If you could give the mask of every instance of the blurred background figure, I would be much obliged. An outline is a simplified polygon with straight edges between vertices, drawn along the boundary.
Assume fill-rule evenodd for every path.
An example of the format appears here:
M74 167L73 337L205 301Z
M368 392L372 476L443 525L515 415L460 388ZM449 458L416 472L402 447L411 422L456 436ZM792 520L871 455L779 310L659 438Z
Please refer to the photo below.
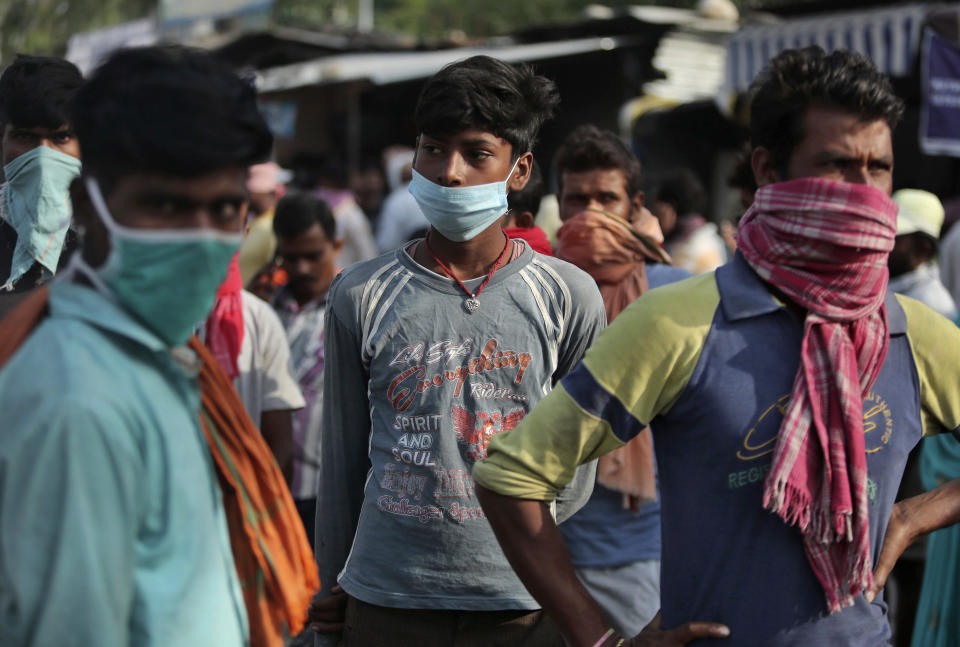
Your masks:
M4 182L0 189L0 317L15 306L30 290L47 281L63 266L77 244L76 232L72 227L72 208L69 197L69 184L80 172L79 148L68 114L69 104L84 81L74 64L61 59L20 55L0 76L0 124Z
M957 309L953 299L941 281L937 261L939 236L944 220L944 209L939 199L932 193L915 189L902 189L895 192L892 197L899 207L895 245L889 256L888 263L890 274L889 290L918 300L953 321L957 315Z
M329 205L337 224L337 237L344 241L339 263L344 267L359 261L366 260L376 256L377 252L370 222L347 186L347 174L342 161L328 155L317 168L315 193Z
M911 643L911 647L955 647L960 644L960 580L960 524L932 532L927 539L926 550L926 562ZM960 443L954 434L943 434L924 439L921 448L919 464L920 475L924 489L931 490L950 480L960 477Z
M300 191L284 197L279 203L273 226L278 239L277 260L289 279L274 298L273 305L282 322L293 358L292 369L307 404L293 418L293 462L294 468L291 490L312 546L315 528L314 514L319 480L320 424L323 404L322 393L325 357L324 346L324 321L327 291L337 272L337 260L344 243L335 236L336 222L329 207L321 198Z
M279 180L280 168L274 161L260 164L250 167L247 187L250 198L250 222L247 234L239 252L239 267L244 285L248 285L253 278L273 257L276 246L276 240L271 227L277 202L283 195L285 189Z
M672 258L674 265L695 274L712 271L725 262L727 254L725 245L715 224L707 222L702 214L706 206L706 196L703 186L694 174L687 169L681 169L668 176L659 186L652 208L653 214L658 218L665 240L664 246Z
M408 148L394 148L389 154L386 164L388 181L391 191L384 201L378 225L376 238L377 248L381 253L392 250L411 240L429 228L429 224L409 190L408 186L412 175L412 167L414 156L413 150Z
M588 272L598 282L609 322L648 289L691 276L689 272L666 265L670 257L660 248L663 238L656 219L645 209L640 162L615 134L588 124L576 128L563 142L555 161L559 186L559 215L564 224L558 232L555 255ZM624 635L637 635L660 608L660 505L658 499L651 432L646 428L624 446L598 459L597 483L587 504L559 528L579 578L598 603L612 627Z
M727 185L737 190L739 194L740 211L722 220L719 227L721 236L726 247L728 258L732 258L737 248L736 237L736 231L740 218L753 203L757 185L752 171L749 146L746 146L742 151L733 170L727 180Z
M237 256L230 263L225 280L218 289L214 306L199 334L233 384L251 419L257 426L272 452L288 484L292 482L294 470L292 419L293 412L304 407L304 399L290 372L290 351L283 326L269 304L244 289Z
M550 242L542 229L535 224L535 219L546 191L543 176L538 163L534 161L532 166L530 179L525 187L520 191L509 193L507 197L509 209L503 219L502 226L505 234L511 238L520 238L528 242L535 251L551 256L553 252Z
M387 190L383 172L378 161L372 158L364 160L358 168L350 174L349 187L357 204L366 216L372 228L376 227Z
M960 302L960 226L956 226L960 220L960 194L943 202L945 215L939 258L941 280L951 295L955 304Z

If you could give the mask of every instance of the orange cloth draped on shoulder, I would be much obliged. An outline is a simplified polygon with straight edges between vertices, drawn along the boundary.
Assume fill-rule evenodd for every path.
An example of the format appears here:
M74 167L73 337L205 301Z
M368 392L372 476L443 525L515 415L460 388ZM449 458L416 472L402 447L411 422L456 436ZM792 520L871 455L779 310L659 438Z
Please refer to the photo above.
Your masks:
M303 526L284 478L268 446L246 412L231 382L209 350L195 335L188 345L203 362L199 377L202 401L201 422L218 471L235 562L242 587L250 624L251 643L253 647L282 647L284 623L294 635L303 629L311 596L320 588L317 568Z
M598 210L585 210L566 220L558 232L554 255L583 269L595 279L604 301L608 323L649 288L646 274L646 260L669 263L670 257L661 246L663 237L656 220L649 212L641 213L641 220L635 225L612 213ZM648 426L625 445L601 457L598 462L597 480L601 485L624 493L624 506L636 510L640 502L648 502L656 499L656 482L654 470L654 457L651 432Z
M284 624L295 634L303 629L310 599L319 586L319 577L303 527L286 484L269 448L247 414L229 379L210 352L197 338L190 339L190 348L204 361L199 378L202 397L201 423L215 464L224 502L232 550L248 613L251 647L282 647ZM48 314L49 287L43 287L34 292L0 322L0 368L4 365Z

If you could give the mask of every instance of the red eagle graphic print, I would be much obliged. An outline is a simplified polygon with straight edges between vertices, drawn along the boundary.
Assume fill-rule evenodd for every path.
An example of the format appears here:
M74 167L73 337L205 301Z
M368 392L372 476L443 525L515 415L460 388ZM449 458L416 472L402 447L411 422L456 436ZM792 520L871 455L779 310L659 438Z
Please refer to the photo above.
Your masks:
M505 414L498 411L492 412L479 412L475 414L461 407L455 405L452 410L452 417L458 443L466 446L466 458L474 461L486 458L488 445L493 436L500 432L515 428L525 415L525 410L521 408L516 408Z

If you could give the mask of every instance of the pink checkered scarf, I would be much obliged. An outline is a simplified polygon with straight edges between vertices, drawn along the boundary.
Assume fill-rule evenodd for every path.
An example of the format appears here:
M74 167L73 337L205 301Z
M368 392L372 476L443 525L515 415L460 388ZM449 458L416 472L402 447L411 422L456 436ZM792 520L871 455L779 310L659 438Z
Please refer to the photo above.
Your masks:
M872 584L867 491L867 467L863 433L863 399L877 378L886 355L889 337L884 302L888 280L887 258L895 239L897 207L886 194L868 186L805 178L762 187L738 228L738 249L760 277L807 311L801 350L801 359L764 488L763 506L801 529L808 561L822 585L831 614L853 604L854 598Z

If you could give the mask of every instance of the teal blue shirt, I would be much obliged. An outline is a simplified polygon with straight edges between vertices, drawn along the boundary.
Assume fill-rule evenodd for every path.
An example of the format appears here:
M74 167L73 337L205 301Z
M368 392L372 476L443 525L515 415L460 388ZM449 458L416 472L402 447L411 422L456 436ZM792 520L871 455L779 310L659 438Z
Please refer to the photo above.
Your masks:
M158 647L171 645L238 646L247 643L247 618L232 556L220 494L211 458L198 421L199 395L196 379L174 359L161 340L117 305L91 289L76 284L58 283L51 288L50 313L0 372L0 640L0 645L36 646L77 645Z

